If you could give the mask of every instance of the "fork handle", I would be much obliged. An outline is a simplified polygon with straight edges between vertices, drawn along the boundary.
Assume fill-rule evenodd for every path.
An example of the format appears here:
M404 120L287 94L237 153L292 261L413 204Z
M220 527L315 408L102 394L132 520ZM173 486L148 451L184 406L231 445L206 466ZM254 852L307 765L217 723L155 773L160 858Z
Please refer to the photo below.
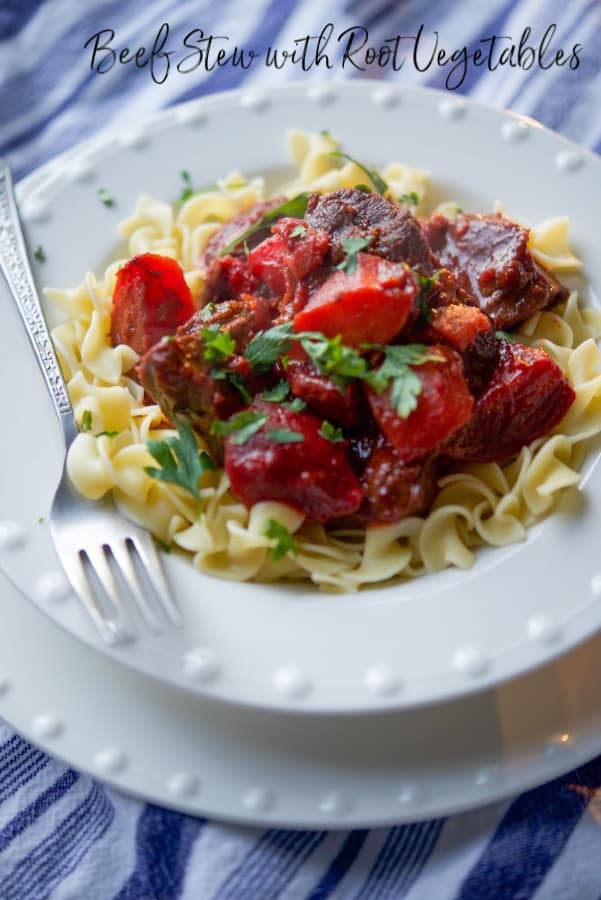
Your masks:
M67 389L41 308L26 250L16 204L10 167L0 159L0 267L5 277L26 329L62 427L67 448L77 433L77 427Z

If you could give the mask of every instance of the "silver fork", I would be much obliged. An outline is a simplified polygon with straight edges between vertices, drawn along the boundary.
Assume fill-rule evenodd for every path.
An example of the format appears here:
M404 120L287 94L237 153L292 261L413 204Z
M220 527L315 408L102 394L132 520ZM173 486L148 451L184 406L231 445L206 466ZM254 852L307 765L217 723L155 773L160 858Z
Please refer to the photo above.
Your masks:
M126 614L126 607L114 576L114 570L123 581L143 618L153 631L160 631L161 622L137 574L143 572L168 620L174 625L181 625L181 616L172 598L153 539L148 532L120 515L112 500L86 501L72 486L64 464L61 479L54 497L49 520L52 537L61 563L72 586L106 644L117 644L131 639L133 633ZM63 430L66 453L78 432L71 403L42 312L26 252L15 200L10 169L4 161L0 160L0 265L25 326Z

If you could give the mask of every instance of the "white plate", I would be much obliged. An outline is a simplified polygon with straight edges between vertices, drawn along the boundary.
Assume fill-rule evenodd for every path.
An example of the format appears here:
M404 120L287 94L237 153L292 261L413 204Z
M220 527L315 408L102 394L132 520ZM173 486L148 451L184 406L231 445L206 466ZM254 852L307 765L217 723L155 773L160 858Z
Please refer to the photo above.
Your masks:
M62 449L58 428L16 314L2 295L1 318L5 350L0 361L0 384L15 391L5 397L0 462L2 500L0 566L41 609L86 643L140 671L206 696L264 707L318 711L352 711L387 709L443 700L486 687L546 661L592 634L601 624L598 529L601 500L601 468L589 469L582 496L574 491L562 510L532 530L525 544L481 552L471 572L450 571L409 583L364 591L354 596L320 595L317 590L223 582L200 575L174 554L164 561L184 612L186 628L157 637L141 634L134 644L111 651L101 646L74 598L65 594L46 525L37 521L47 513L60 468ZM293 85L269 93L241 92L213 97L165 112L119 136L100 138L51 167L49 175L21 184L20 197L30 246L43 245L48 261L38 268L40 284L74 286L88 267L99 269L116 250L115 229L143 190L167 198L178 195L181 169L190 169L195 183L207 183L236 166L250 173L281 172L285 162L283 135L286 128L330 129L353 155L377 163L396 158L430 170L441 196L457 198L467 209L488 210L500 198L511 215L529 224L560 213L571 215L573 243L584 260L588 283L596 290L601 284L596 195L601 175L600 160L530 121L438 93L350 83L325 88ZM112 210L98 202L97 187L106 187L118 201Z
M444 815L496 800L548 780L594 756L601 747L601 638L596 638L554 664L503 686L462 700L404 712L343 717L303 716L251 710L220 704L163 686L89 651L42 616L0 574L0 594L3 612L0 633L0 715L25 737L71 765L149 801L190 813L250 824L290 827L339 828L387 825Z

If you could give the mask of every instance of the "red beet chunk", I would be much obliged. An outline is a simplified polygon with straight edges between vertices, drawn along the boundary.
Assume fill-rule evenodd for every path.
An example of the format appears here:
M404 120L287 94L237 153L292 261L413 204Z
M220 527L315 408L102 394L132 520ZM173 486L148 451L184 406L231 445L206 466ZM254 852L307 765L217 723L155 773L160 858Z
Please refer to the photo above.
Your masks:
M205 283L201 302L203 306L210 302L217 303L240 298L242 294L253 294L258 287L258 282L251 272L246 257L227 255L223 257L217 257L211 264L205 276Z
M302 220L287 217L278 221L272 230L274 234L250 252L248 258L249 268L258 281L265 283L273 295L277 297L291 296L297 282L308 276L321 265L329 245L329 237L325 232L314 229Z
M319 373L312 364L299 360L291 359L283 373L294 396L299 397L307 403L308 411L328 420L346 426L355 426L361 424L367 412L364 396L358 384L354 381L343 387L338 386L327 376Z
M548 432L560 422L573 402L575 394L558 365L541 348L529 347L516 343L502 342L499 353L499 363L482 395L477 399L472 415L467 423L452 439L445 453L456 459L475 462L502 461L516 455L520 449Z
M260 501L271 500L287 503L301 509L309 519L320 522L352 513L362 504L363 490L349 463L346 441L334 443L320 436L321 420L307 413L298 413L277 404L257 401L250 409L268 416L266 423L245 444L234 444L235 435L227 436L225 443L225 469L235 495L248 507ZM302 434L303 441L279 443L270 438L269 432L276 429L284 429Z
M380 395L367 386L367 396L374 416L381 430L398 452L399 459L405 463L414 461L438 449L440 445L468 421L474 402L464 377L461 357L454 351L442 345L432 345L429 351L443 358L439 361L429 361L417 366L410 366L420 379L423 388L417 398L417 406L406 419L398 415L391 402L391 387Z
M490 319L476 307L456 304L452 304L437 310L433 311L433 316L428 329L428 337L433 341L443 341L459 351L465 351L476 339L479 334L490 330Z
M363 342L388 343L399 333L415 308L414 301L419 291L417 279L408 267L382 259L371 254L359 253L355 270L350 274L341 270L335 271L311 297L307 305L294 319L295 331L319 331L329 337L341 335L343 343L349 346L357 346Z
M362 483L365 493L364 511L368 520L386 523L395 522L412 515L423 515L428 512L436 493L436 472L434 459L430 458L425 464L419 463L407 464L403 462L397 450L389 445L374 449L363 474Z
M196 309L190 290L185 281L183 272L178 263L171 258L151 253L146 253L133 258L118 271L114 291L111 324L111 341L113 345L126 344L142 355L163 337L174 333L179 326L186 322Z

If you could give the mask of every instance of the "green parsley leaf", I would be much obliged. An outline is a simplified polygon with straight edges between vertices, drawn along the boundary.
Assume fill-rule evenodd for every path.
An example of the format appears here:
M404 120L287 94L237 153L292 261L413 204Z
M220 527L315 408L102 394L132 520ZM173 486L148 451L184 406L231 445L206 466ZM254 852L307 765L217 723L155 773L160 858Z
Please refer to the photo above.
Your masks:
M293 328L292 323L287 322L264 331L260 332L251 339L244 352L244 356L253 368L266 370L270 368L279 357L287 354L292 345Z
M354 189L357 190L367 193L371 193L374 191L367 185L362 183L354 185Z
M511 343L516 341L516 337L514 335L502 330L496 330L495 333L495 337L500 340Z
M45 521L45 517L43 516L38 516L37 521L38 524L43 524Z
M326 137L326 138L331 136L331 132L327 129L321 129L319 133L322 137Z
M344 437L342 429L334 425L327 420L323 420L321 427L318 433L324 438L329 441L335 443L343 441Z
M420 344L409 344L405 345L390 345L378 348L385 354L385 360L379 368L368 373L364 380L378 393L383 393L389 386L391 390L390 401L398 416L406 419L417 406L419 396L422 390L422 382L417 373L409 366L418 366L428 361L443 361L443 357L430 351L426 345ZM361 345L367 348L371 345ZM371 348L377 348L376 344Z
M98 195L100 200L105 206L110 207L114 206L115 202L113 197L110 194L106 188L102 187L98 189Z
M349 381L355 378L363 378L367 372L367 361L354 349L343 345L340 334L334 338L328 338L318 332L300 332L297 337L311 361L322 374L329 375L335 383L344 387Z
M156 543L163 552L168 554L172 552L172 545L164 542L162 540L155 536L154 539Z
M263 532L266 537L272 539L276 542L268 552L271 559L276 561L282 558L288 553L297 553L297 545L293 536L285 526L273 519L269 519Z
M351 238L340 241L346 255L345 259L336 267L350 275L355 271L357 263L357 253L369 246L372 242L372 237L366 238Z
M80 425L80 429L84 432L88 432L92 430L92 414L90 410L85 410L83 413Z
M195 192L189 171L185 170L181 170L180 175L183 185L178 201L181 204L187 201Z
M227 330L222 330L218 324L214 324L201 329L200 335L204 343L203 358L210 362L224 362L234 354L236 347L235 341Z
M416 304L420 312L421 318L424 323L427 324L432 320L433 313L426 300L426 297L432 288L435 282L435 277L430 277L422 275L419 273L413 273L416 275L420 288L420 292L416 300Z
M201 318L203 322L207 322L213 313L215 309L215 303L210 302L203 307L201 314Z
M117 436L120 432L118 430L106 431L107 430L100 432L95 436L98 437L105 436L111 438L113 438Z
M33 255L35 259L39 262L45 262L46 258L45 253L41 245L38 245L35 249Z
M271 389L263 391L261 394L261 399L270 402L281 403L287 398L290 389L288 384L285 380L281 380L276 386Z
M349 155L345 153L337 151L332 151L330 155L337 158L343 158L357 165L369 178L379 194L384 195L389 191L389 185L379 174L375 169L371 169Z
M220 251L219 256L223 256L229 253L240 244L256 233L268 227L273 222L282 217L304 218L308 201L308 193L300 193L277 207L265 213L252 225L243 231L229 243Z
M399 203L408 204L416 206L419 204L419 195L414 191L402 194L397 198Z
M300 237L304 237L307 232L306 225L300 224L294 228L290 234L290 238Z
M231 434L235 434L231 441L236 445L243 445L263 426L268 419L268 415L248 410L244 410L237 414L227 421L215 421L211 427L211 432L216 435L221 436L226 436Z
M243 378L238 372L227 371L225 374L227 379L238 391L245 402L251 404L253 398L249 391Z
M265 433L268 439L276 443L292 443L303 442L305 438L302 433L292 430L284 428L270 429Z
M290 401L283 404L284 405L291 410L297 412L301 411L305 409L307 404L301 397L296 397Z
M188 422L183 419L177 419L176 424L178 435L169 437L162 441L150 439L145 443L152 457L159 463L160 468L148 466L143 469L149 475L157 480L178 485L189 492L196 500L200 502L198 483L200 476L206 471L215 469L215 464L205 451L199 450L194 433Z

